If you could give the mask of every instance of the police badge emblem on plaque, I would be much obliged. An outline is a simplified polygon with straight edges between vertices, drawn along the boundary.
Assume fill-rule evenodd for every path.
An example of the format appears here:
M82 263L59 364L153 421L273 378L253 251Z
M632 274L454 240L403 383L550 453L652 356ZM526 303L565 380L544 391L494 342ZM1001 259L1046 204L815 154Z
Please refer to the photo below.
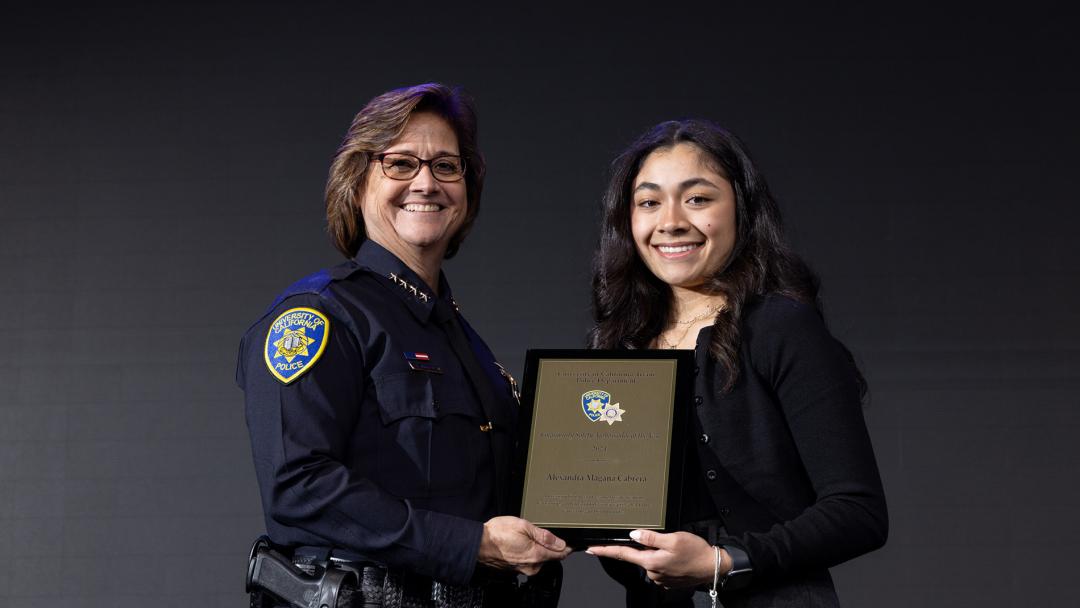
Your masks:
M622 414L627 412L621 408L619 403L611 404L611 394L606 391L600 390L591 390L582 394L581 399L581 403L583 411L586 417L592 422L602 421L607 422L609 426L622 421Z

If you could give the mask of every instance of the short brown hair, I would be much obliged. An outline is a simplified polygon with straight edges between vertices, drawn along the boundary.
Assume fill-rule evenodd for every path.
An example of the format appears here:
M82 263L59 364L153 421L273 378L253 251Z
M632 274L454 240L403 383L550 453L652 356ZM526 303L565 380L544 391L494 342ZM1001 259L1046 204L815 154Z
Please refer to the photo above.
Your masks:
M446 119L457 135L460 153L465 162L467 209L464 224L451 238L445 255L448 259L455 254L477 217L485 172L485 164L477 144L475 105L463 90L436 83L427 83L386 92L374 98L355 116L347 133L331 164L325 192L328 231L335 247L347 257L353 257L367 236L359 202L373 155L382 152L400 135L412 113L431 111Z

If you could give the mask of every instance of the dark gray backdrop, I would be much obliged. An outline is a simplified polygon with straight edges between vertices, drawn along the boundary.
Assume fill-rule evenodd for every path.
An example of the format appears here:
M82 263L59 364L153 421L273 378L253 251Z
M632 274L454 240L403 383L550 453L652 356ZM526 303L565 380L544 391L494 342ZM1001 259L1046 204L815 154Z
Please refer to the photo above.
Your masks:
M635 134L663 118L699 116L721 121L746 139L782 203L794 243L821 273L830 325L856 354L873 388L866 413L889 498L893 528L886 548L834 570L846 606L1057 606L1080 591L1073 560L1080 544L1077 430L1080 333L1077 249L1077 54L1064 12L956 11L902 4L888 10L745 8L713 3L708 10L665 3L646 8L533 5L501 8L401 2L374 7L342 3L161 5L85 9L7 8L0 32L0 300L0 607L241 606L246 547L263 527L233 367L238 338L284 285L338 258L322 234L321 191L330 157L355 111L379 91L431 79L463 85L478 99L489 176L477 230L447 268L465 312L509 367L520 371L525 347L577 347L589 323L588 268L607 163ZM615 606L617 591L587 555L569 559L563 606Z

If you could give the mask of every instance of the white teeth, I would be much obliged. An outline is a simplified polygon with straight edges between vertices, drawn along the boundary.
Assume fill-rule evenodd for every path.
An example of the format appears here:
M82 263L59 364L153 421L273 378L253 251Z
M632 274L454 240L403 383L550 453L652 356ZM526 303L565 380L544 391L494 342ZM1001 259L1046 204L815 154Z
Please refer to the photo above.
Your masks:
M661 253L671 254L676 253L680 253L690 251L700 246L696 244L689 244L691 245L673 246L657 246Z
M403 206L404 210L412 212L434 212L439 211L440 207L436 204L409 203Z

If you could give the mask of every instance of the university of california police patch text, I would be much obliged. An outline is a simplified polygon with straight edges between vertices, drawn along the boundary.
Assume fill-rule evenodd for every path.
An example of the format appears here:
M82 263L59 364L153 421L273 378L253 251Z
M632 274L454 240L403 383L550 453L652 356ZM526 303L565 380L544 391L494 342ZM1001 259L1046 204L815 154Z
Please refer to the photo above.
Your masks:
M329 320L320 312L311 308L299 307L287 310L275 319L269 328L264 349L265 361L270 372L283 383L288 384L295 380L314 365L325 349L329 333Z

